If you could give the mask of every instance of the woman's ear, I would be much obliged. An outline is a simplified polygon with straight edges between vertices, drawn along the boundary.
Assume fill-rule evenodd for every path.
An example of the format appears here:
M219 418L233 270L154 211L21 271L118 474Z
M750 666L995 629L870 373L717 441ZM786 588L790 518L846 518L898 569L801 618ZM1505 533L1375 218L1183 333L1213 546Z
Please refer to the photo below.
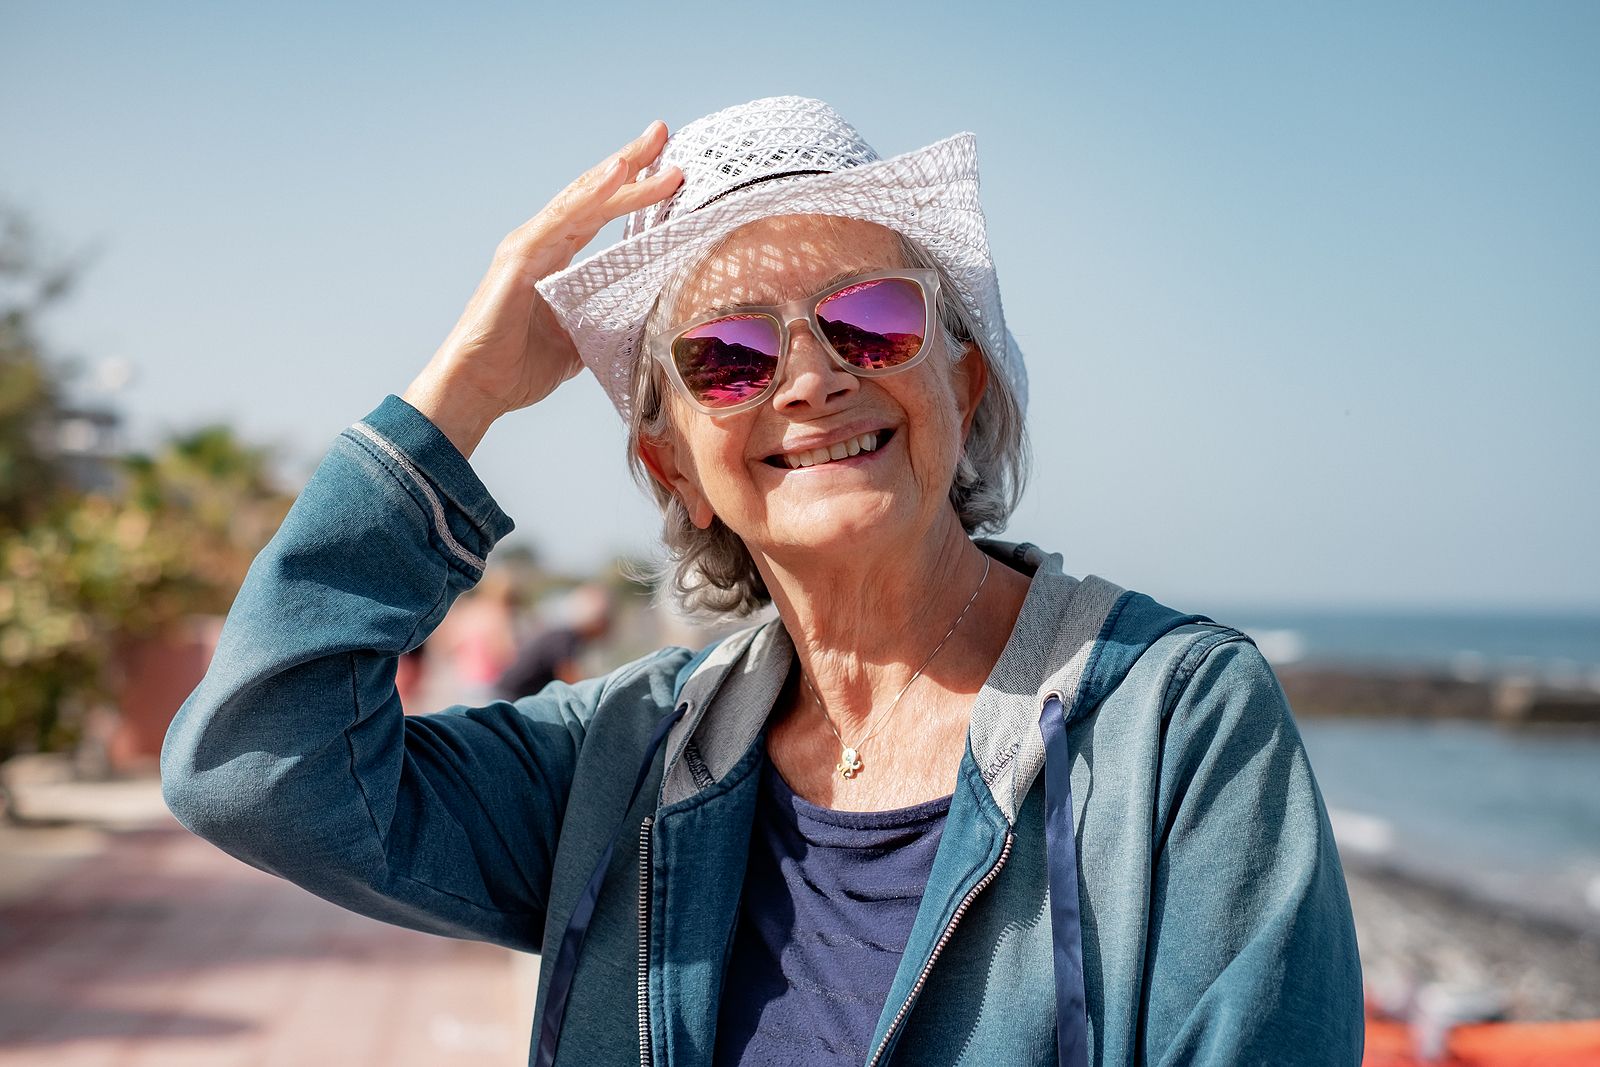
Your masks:
M965 345L965 355L953 365L953 384L956 394L956 399L962 413L962 440L965 441L970 431L978 405L987 387L988 377L987 363L977 343L969 340Z
M700 486L691 462L681 463L677 445L670 430L659 438L640 433L636 451L653 478L682 503L693 525L703 530L710 526L714 513Z

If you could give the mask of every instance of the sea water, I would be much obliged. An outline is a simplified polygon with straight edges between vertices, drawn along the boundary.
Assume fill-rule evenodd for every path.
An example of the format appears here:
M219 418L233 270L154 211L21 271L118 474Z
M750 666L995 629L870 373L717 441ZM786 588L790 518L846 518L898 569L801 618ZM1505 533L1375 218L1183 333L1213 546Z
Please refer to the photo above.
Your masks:
M1503 728L1478 722L1318 718L1297 722L1330 814L1341 853L1350 862L1379 864L1452 886L1519 911L1600 931L1600 732Z
M1600 931L1600 724L1593 728L1503 727L1481 722L1356 718L1300 718L1298 724L1347 862L1385 865L1541 917ZM1243 611L1217 617L1250 633L1276 667L1294 664L1437 671L1466 679L1520 678L1563 688L1600 689L1600 616L1572 614L1465 614Z

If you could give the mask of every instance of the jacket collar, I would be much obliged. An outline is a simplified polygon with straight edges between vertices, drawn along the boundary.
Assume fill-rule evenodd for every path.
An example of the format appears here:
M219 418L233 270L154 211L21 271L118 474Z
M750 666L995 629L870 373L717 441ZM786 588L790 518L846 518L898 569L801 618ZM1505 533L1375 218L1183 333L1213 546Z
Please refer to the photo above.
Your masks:
M1049 693L1059 694L1065 707L1071 707L1092 648L1122 588L1094 576L1078 579L1064 574L1062 557L1033 546L981 539L977 543L991 556L1031 576L1030 586L1011 636L973 704L968 737L969 754L1000 811L1013 825L1024 797L1043 766L1044 750L1039 728L1040 707ZM666 738L667 759L659 802L662 808L689 798L726 775L756 741L793 666L796 651L780 620L772 620L725 638L683 685L679 698L689 709Z

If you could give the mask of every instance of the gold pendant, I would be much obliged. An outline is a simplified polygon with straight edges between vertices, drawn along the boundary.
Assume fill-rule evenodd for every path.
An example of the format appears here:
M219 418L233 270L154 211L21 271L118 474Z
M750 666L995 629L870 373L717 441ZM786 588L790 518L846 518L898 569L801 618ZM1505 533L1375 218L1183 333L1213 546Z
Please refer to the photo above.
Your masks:
M846 746L842 752L841 761L836 765L836 769L845 780L853 779L863 766L855 749Z

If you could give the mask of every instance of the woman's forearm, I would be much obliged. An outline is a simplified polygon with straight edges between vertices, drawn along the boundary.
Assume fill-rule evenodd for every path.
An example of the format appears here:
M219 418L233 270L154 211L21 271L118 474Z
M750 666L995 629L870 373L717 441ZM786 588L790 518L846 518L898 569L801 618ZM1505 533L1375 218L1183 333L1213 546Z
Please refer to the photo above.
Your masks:
M490 426L501 413L489 399L473 396L466 386L457 383L431 365L408 386L402 398L425 417L444 434L464 458L470 458Z

